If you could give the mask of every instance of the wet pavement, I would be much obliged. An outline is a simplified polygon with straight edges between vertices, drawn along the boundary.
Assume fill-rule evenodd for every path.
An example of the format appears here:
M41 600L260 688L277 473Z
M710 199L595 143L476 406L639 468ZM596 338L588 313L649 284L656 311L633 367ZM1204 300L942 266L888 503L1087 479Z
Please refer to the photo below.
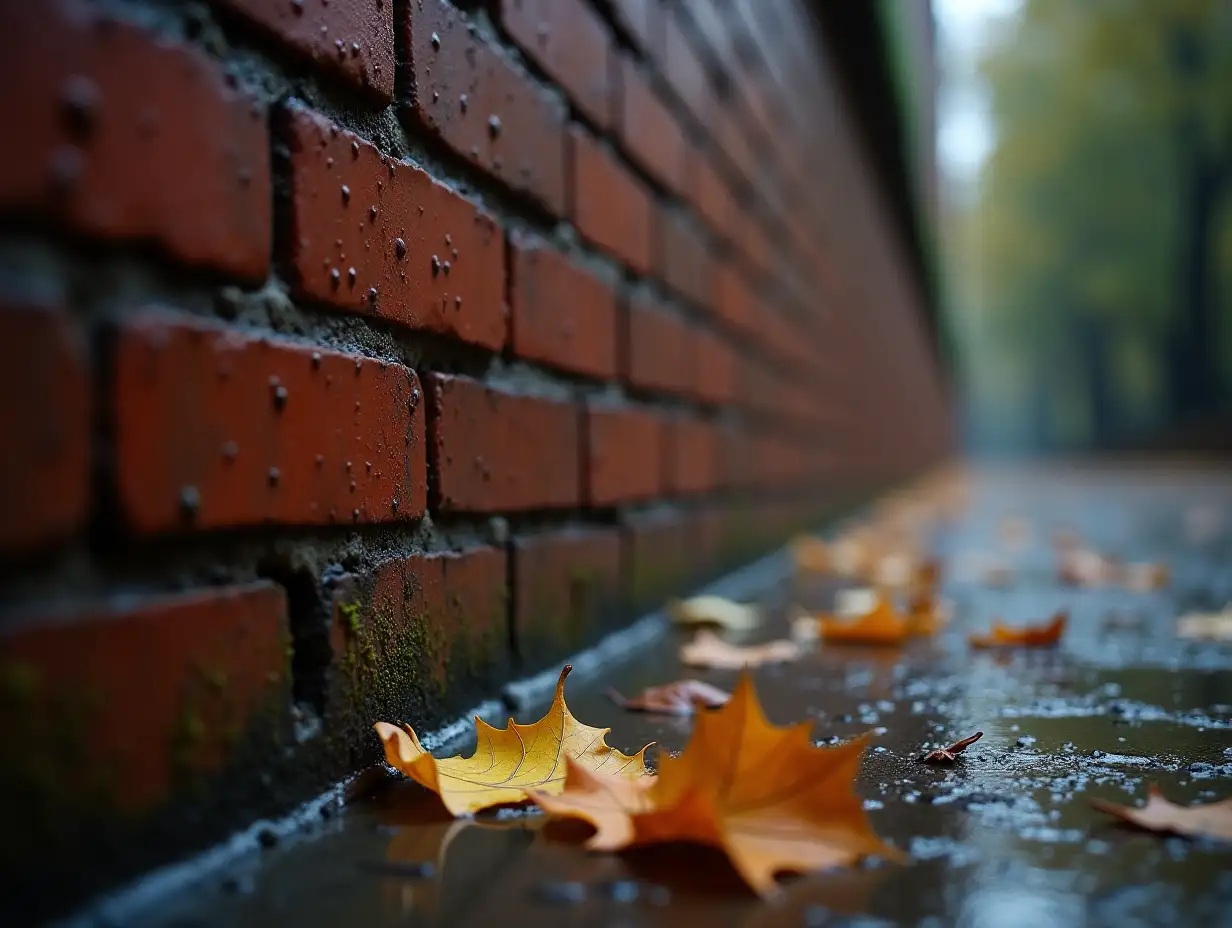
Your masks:
M395 782L339 811L330 806L294 833L214 867L198 867L191 882L146 901L96 910L81 922L152 926L480 925L881 926L1232 925L1232 845L1131 831L1090 808L1093 797L1133 805L1152 781L1177 803L1209 802L1232 796L1232 642L1191 642L1176 637L1175 618L1183 610L1220 608L1232 598L1232 478L1209 471L1134 470L985 475L976 480L968 513L938 533L933 550L954 567L971 552L998 551L998 529L1006 515L1025 515L1035 536L1026 552L1002 555L1014 568L1014 582L1005 590L948 572L943 592L957 607L944 633L899 649L815 646L801 661L755 671L758 694L773 722L814 719L818 743L877 732L857 785L878 834L910 855L906 865L877 863L782 880L779 897L761 901L744 888L719 853L671 846L618 855L591 855L539 814L508 812L475 820L448 820L433 798L411 782ZM566 692L571 712L584 723L611 727L608 743L627 751L653 740L660 750L681 750L688 739L690 720L624 713L603 695L610 685L631 696L643 687L691 676L731 689L736 673L684 670L675 655L686 633L669 630L596 673L571 675ZM1171 568L1171 586L1151 593L1072 589L1058 584L1048 534L1061 525L1073 528L1091 545L1129 560L1163 560ZM1060 607L1070 609L1070 625L1058 649L1002 654L969 651L965 636L1000 616L1012 624L1043 620ZM792 580L781 556L761 571L779 579L758 595L777 618L747 641L783 636L789 602L826 610L835 589L831 582ZM919 755L979 730L985 734L952 768L920 765ZM541 687L542 699L517 714L526 722L540 716L551 690Z

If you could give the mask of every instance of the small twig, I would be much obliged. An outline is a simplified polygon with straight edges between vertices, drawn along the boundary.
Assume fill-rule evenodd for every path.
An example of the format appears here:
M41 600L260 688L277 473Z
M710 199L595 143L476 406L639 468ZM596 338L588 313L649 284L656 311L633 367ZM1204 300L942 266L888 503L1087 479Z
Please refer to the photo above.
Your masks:
M977 731L974 735L956 742L947 748L934 750L922 757L921 763L953 764L957 761L957 755L961 753L968 747L983 737L983 731Z

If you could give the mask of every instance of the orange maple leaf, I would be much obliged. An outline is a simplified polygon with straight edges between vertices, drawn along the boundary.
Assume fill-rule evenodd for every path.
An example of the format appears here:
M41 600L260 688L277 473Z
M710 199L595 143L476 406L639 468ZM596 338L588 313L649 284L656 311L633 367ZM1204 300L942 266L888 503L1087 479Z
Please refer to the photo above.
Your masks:
M1066 627L1067 615L1066 611L1058 611L1047 625L1016 628L1009 627L998 621L994 621L991 631L986 635L973 634L968 637L971 647L980 649L1004 647L1044 647L1054 645L1058 643Z
M569 763L564 793L531 792L532 799L551 815L583 819L597 829L587 844L591 849L614 851L637 845L682 841L714 846L724 851L741 877L760 895L774 892L776 872L803 871L846 865L868 855L900 860L904 855L883 843L873 831L853 786L869 735L829 749L812 746L809 722L786 727L773 726L765 718L746 671L724 709L699 715L690 741L679 757L662 757L657 778L626 780Z
M633 755L626 755L607 745L604 739L610 730L583 725L569 712L564 699L564 683L572 667L566 664L559 677L553 702L543 718L526 726L510 720L505 729L497 729L476 716L477 747L470 757L435 758L421 745L412 728L380 722L373 725L383 743L387 763L439 795L444 805L455 817L498 805L526 802L528 789L559 792L564 786L566 760L624 778L641 778L650 775L644 764L645 747Z
M1098 799L1092 799L1092 805L1099 810L1117 817L1142 829L1194 837L1203 836L1232 841L1232 798L1213 803L1188 807L1175 804L1168 800L1154 784L1150 784L1147 803L1141 808L1125 806Z
M908 620L896 613L892 605L884 595L879 595L874 609L851 620L832 615L819 615L818 620L822 638L828 642L888 646L903 644L911 632Z

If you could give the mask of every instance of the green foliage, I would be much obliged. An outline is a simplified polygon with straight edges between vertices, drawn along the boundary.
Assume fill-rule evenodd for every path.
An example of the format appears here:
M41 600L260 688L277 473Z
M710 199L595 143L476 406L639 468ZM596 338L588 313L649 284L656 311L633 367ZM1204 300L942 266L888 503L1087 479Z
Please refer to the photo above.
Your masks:
M1000 25L979 66L987 86L997 141L979 179L978 194L950 234L969 249L970 264L957 273L976 276L957 299L966 312L969 384L985 438L1079 445L1123 440L1226 402L1232 364L1226 332L1232 325L1232 219L1225 207L1232 180L1232 3L1215 0L1024 0L1017 14Z

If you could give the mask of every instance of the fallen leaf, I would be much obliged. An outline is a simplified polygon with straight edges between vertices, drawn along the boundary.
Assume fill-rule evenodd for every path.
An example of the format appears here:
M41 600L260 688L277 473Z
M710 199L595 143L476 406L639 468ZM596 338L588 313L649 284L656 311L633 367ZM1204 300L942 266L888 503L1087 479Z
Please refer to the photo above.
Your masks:
M570 759L589 769L600 769L630 780L650 775L644 764L645 746L632 757L608 746L604 739L609 730L582 725L570 713L564 701L564 682L572 667L566 664L560 675L552 704L543 718L531 724L519 724L510 719L506 729L496 729L476 716L477 748L470 757L435 758L422 747L412 728L380 722L373 725L383 743L387 763L437 794L448 811L456 817L493 806L525 802L527 788L556 793L565 787L562 759Z
M914 636L931 636L940 632L949 622L952 610L952 604L932 597L920 597L912 600L908 605L906 616L908 634Z
M1126 588L1135 592L1148 592L1167 587L1170 581L1170 572L1166 564L1152 562L1130 563L1123 566L1120 572L1120 583Z
M983 732L976 732L974 735L956 742L947 748L934 750L921 757L921 763L952 764L958 761L956 755L960 754L968 747L983 737Z
M693 842L722 849L743 879L760 895L774 892L776 872L800 872L846 865L868 855L901 860L901 853L883 843L872 830L862 804L853 787L869 735L832 748L815 748L810 741L810 722L779 728L766 721L746 672L723 710L698 715L691 739L680 756L662 758L659 775L651 780L626 780L594 772L569 761L565 792L559 794L532 792L532 797L549 815L584 819L596 829L587 847L605 851L665 842Z
M1111 585L1115 582L1120 571L1115 561L1089 548L1078 547L1064 550L1058 556L1057 576L1060 583L1087 588L1096 588Z
M879 600L879 595L876 589L869 587L853 587L838 590L835 595L835 615L847 618L854 618L869 612L875 608Z
M972 634L969 638L970 645L975 648L1019 647L1043 647L1057 644L1063 634L1067 620L1067 613L1059 610L1047 625L1016 628L1009 627L998 621L994 621L991 631L986 635Z
M761 624L761 613L757 608L712 595L703 595L684 600L671 600L665 609L677 624L692 624L713 625L732 630L746 630L754 628Z
M790 547L791 554L796 568L801 571L815 573L827 573L830 569L830 558L829 549L824 541L810 536L799 536L791 542Z
M1182 637L1187 638L1221 640L1232 640L1232 603L1228 603L1221 612L1209 613L1190 613L1177 618L1177 633Z
M1171 833L1192 837L1210 837L1232 842L1232 798L1213 803L1188 807L1175 804L1168 800L1154 784L1150 784L1146 805L1139 808L1121 805L1094 798L1091 802L1095 808L1148 831Z
M817 616L822 638L829 642L886 646L903 644L910 633L907 620L897 614L888 599L879 595L873 608L853 620L835 616Z
M632 699L627 699L613 689L608 690L609 697L619 706L628 710L687 716L693 714L697 702L708 708L715 708L726 703L730 697L726 692L708 683L692 679L687 679L644 689L640 695Z
M802 654L799 645L789 640L777 640L753 646L738 646L728 643L711 632L703 630L680 648L680 660L687 665L708 667L718 669L740 669L747 666L756 666L766 663L777 663L796 660Z

